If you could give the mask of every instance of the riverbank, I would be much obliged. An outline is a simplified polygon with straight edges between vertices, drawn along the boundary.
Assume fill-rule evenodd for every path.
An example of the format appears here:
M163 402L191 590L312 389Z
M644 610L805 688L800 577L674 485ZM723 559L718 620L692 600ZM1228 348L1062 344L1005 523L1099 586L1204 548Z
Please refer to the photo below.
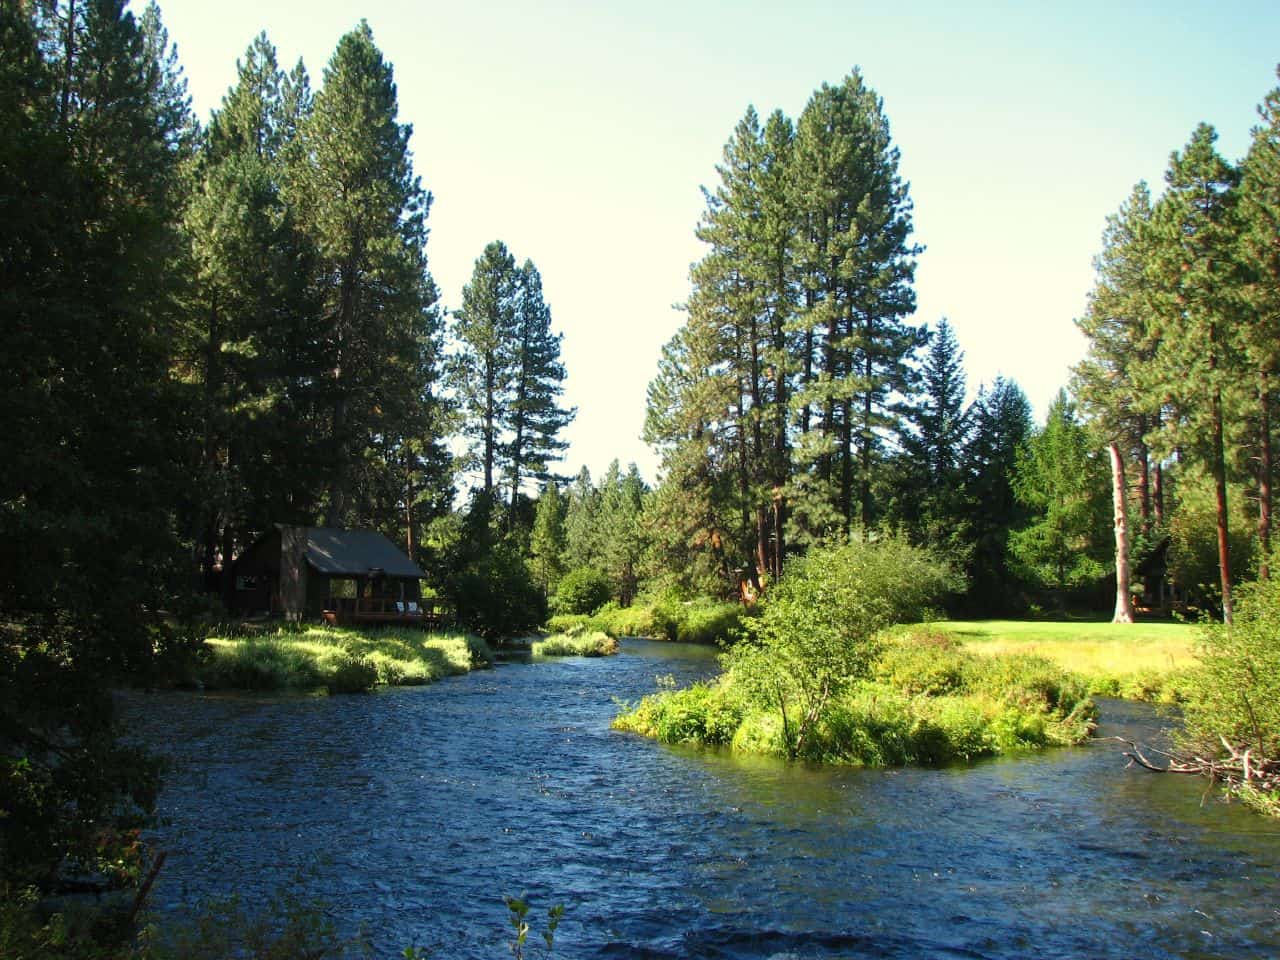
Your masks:
M281 626L270 634L213 635L206 637L193 669L192 682L207 689L292 690L325 690L331 693L364 692L376 686L416 686L493 665L493 653L484 640L466 633L426 633L420 630L394 627L369 629L320 626Z
M1184 698L1186 673L1198 663L1195 652L1202 631L1198 623L1148 622L1124 625L1106 622L985 620L981 621L936 621L928 627L959 639L966 650L982 655L1025 654L1043 657L1086 679L1091 694L1148 702L1174 703Z
M1096 711L1084 679L1043 657L1026 654L979 655L965 650L955 639L941 632L918 628L889 638L866 676L836 698L819 706L801 760L869 767L947 764L1085 741L1093 731ZM724 746L738 753L787 756L786 727L813 705L799 702L770 703L731 670L719 678L680 689L668 688L646 696L614 718L613 728L666 742Z

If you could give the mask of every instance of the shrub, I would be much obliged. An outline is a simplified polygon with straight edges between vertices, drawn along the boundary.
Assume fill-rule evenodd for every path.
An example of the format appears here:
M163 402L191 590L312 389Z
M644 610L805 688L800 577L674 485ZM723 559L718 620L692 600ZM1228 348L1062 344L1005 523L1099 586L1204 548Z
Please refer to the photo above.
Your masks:
M533 581L518 551L508 543L498 543L486 554L468 564L466 568L452 578L450 590L457 607L459 621L470 630L487 639L496 640L518 636L544 622L547 615L546 600Z
M902 637L887 647L875 666L874 676L909 695L941 696L960 692L966 686L967 676L973 665L974 657L963 652L958 640L939 632L917 632Z
M730 641L735 638L742 624L743 608L738 603L694 603L684 607L675 624L675 640L682 643L711 644Z
M1186 676L1184 745L1206 757L1222 754L1222 738L1238 749L1251 749L1255 759L1280 759L1280 579L1274 578L1242 587L1238 592L1233 626L1205 625L1200 653L1200 666Z
M742 720L742 707L722 682L695 684L682 690L662 692L645 697L636 707L619 715L612 724L615 729L639 733L666 743L700 743L714 745L727 744L732 740Z
M832 703L854 681L867 676L880 651L879 633L893 624L921 619L928 605L955 583L949 567L902 539L891 537L874 541L855 541L839 547L815 548L791 562L765 602L761 615L746 622L747 640L730 651L726 661L735 681L756 704L774 704L781 714L788 756L805 756L806 742Z
M556 591L555 604L557 613L580 614L592 614L609 600L612 593L612 583L605 574L591 567L579 567L569 572L560 580Z
M588 614L554 614L546 620L545 628L551 634L564 633L580 628L586 628L592 619Z

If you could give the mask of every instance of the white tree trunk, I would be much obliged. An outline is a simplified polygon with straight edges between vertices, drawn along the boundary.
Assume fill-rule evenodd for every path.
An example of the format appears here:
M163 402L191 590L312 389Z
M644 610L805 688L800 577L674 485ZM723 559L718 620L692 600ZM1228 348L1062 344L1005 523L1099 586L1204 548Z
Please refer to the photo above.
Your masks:
M1112 623L1133 623L1135 619L1130 590L1129 565L1129 540L1127 518L1127 495L1123 459L1117 444L1113 440L1108 447L1112 466L1116 581L1116 604Z

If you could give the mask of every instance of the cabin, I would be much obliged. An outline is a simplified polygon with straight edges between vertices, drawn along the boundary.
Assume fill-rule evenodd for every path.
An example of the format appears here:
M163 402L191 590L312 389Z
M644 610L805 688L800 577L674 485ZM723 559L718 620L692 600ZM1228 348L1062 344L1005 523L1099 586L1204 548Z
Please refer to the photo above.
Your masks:
M376 531L276 525L254 543L232 564L233 588L230 608L240 614L266 613L292 620L321 620L331 623L376 623L438 626L450 617L441 602L421 597L422 570L387 538Z

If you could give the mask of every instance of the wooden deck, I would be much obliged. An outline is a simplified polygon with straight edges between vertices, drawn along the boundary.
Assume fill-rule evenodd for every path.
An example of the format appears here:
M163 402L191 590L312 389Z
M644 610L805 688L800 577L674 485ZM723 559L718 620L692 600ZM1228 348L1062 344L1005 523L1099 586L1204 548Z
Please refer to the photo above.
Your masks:
M336 609L326 609L323 616L326 622L337 624L366 624L410 626L425 629L433 629L452 625L454 621L453 609L442 601L430 599L411 601L401 601L383 598L352 598L340 600Z

